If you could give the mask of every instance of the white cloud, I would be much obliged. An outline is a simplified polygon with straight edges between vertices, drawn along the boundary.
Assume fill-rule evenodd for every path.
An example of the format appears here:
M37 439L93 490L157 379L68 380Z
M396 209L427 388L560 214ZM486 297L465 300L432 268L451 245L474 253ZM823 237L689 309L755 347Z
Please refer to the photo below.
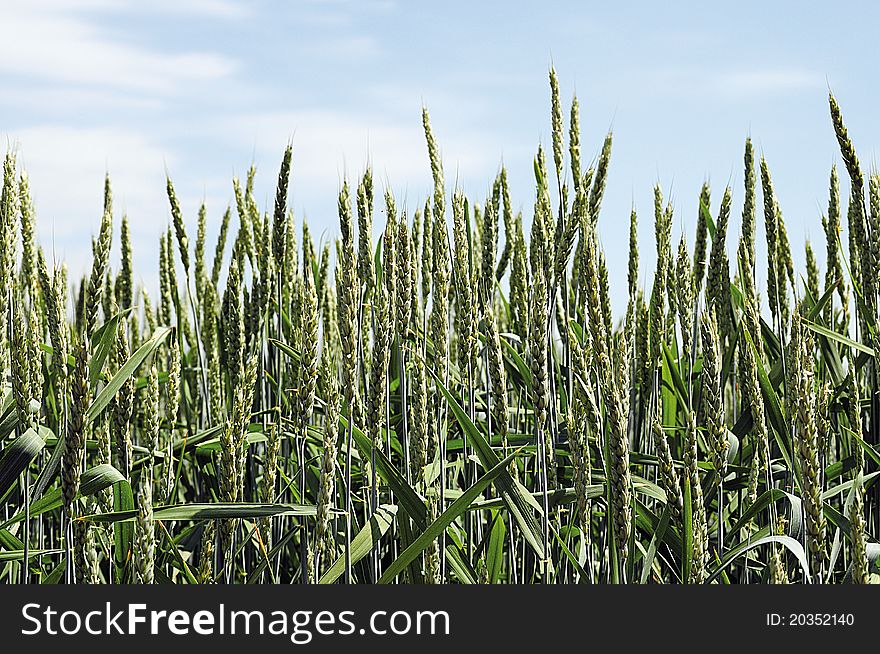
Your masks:
M97 87L167 93L183 84L226 77L236 70L237 62L229 57L207 52L161 52L134 45L111 35L88 19L86 9L106 9L106 3L93 0L72 11L67 4L53 2L19 3L5 7L3 37L0 41L0 73L28 79L91 85Z
M633 88L643 93L647 87L651 92L674 96L689 95L702 95L710 94L716 98L731 99L744 99L771 95L788 94L824 88L825 79L822 74L806 69L780 66L759 68L739 68L719 69L715 67L694 65L683 67L663 67L635 74L643 80Z
M57 125L41 125L16 132L13 143L18 146L20 163L28 173L38 217L38 230L47 243L63 244L69 241L77 250L82 246L85 234L96 232L101 213L104 173L110 172L117 214L126 211L133 217L133 233L158 233L158 224L164 225L167 220L166 213L156 213L164 205L164 172L166 164L173 165L168 152L141 133L131 132L117 128L75 128Z
M332 58L349 61L355 59L374 58L382 54L383 50L379 41L373 37L361 35L351 35L323 39L319 42L306 42L297 47L301 54L322 59Z
M86 88L81 86L64 84L41 86L34 88L17 88L13 86L3 91L3 101L7 106L20 108L51 116L55 114L66 116L74 115L78 112L92 111L96 108L103 110L116 109L153 110L164 106L164 100L154 96L118 92L113 90Z
M392 0L298 0L297 7L299 18L310 24L317 26L333 26L350 25L357 22L357 14L387 14L397 9L397 3Z
M261 178L271 179L284 144L292 137L294 148L292 187L294 207L306 205L310 216L334 205L333 199L343 178L354 179L370 161L379 188L384 188L386 181L391 183L396 195L406 194L410 202L422 202L431 182L424 135L418 112L404 122L340 112L307 111L238 115L204 125L213 134L225 134L236 148L253 148L261 165ZM457 177L482 180L497 167L501 154L479 134L463 130L442 138L442 151L448 184L452 184Z
M90 236L96 232L100 220L104 172L111 173L117 219L123 211L129 213L139 271L154 270L158 235L167 225L168 211L164 175L166 165L173 170L180 148L168 123L146 118L159 109L184 102L189 94L208 92L216 84L228 85L239 65L238 60L179 41L160 47L142 39L151 33L140 28L144 18L184 20L204 26L211 21L237 21L250 15L252 5L229 0L198 0L183 3L164 0L149 3L109 0L37 0L5 5L0 43L0 81L5 90L0 115L0 138L17 149L22 167L28 172L38 218L37 229L48 254L66 260L73 275L88 269L90 258ZM181 194L182 201L193 198L185 189Z
M185 13L208 18L225 19L237 19L250 15L253 5L246 2L223 0L188 0L184 3L177 0L153 0L145 2L130 1L123 4L122 11L160 12L171 11L177 14Z

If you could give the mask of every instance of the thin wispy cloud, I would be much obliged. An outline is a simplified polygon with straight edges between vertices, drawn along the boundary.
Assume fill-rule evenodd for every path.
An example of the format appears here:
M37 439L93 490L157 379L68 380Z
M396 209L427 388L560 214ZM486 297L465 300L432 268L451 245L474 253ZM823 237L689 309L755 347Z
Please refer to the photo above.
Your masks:
M353 59L376 58L385 52L382 45L377 39L363 35L347 35L328 39L321 42L304 43L298 47L298 52L302 55L325 59L330 58L343 61L349 61Z
M709 96L722 99L746 100L772 96L790 95L823 88L825 84L825 77L821 72L800 68L768 65L757 68L721 68L710 63L696 63L677 67L662 66L655 68L648 67L633 76L635 80L643 79L646 85L655 92L668 96Z
M95 18L102 3L90 3L72 10L67 4L38 3L20 3L4 8L3 37L0 41L0 74L32 83L36 80L57 84L87 85L92 87L125 89L154 94L169 93L185 83L217 80L232 74L239 66L235 59L218 53L186 50L168 52L137 45L101 27Z
M294 204L300 207L303 200L310 202L319 194L334 198L341 180L359 175L367 164L372 165L380 183L389 182L395 190L411 192L411 201L419 202L431 186L430 170L425 154L425 144L420 116L414 112L410 119L396 122L376 115L312 110L299 112L270 112L234 115L201 127L208 132L229 134L240 150L251 149L262 167L275 167L284 143L291 138L294 146L293 180ZM451 178L455 173L467 179L481 178L483 172L499 165L500 153L476 133L457 132L444 139L443 157ZM321 215L319 205L314 213Z
M51 229L57 237L73 241L87 239L92 226L68 219L71 205L90 212L95 216L100 216L101 208L102 182L105 173L111 171L116 192L117 208L131 213L135 223L143 223L146 216L156 217L152 210L156 202L163 199L163 171L166 165L174 166L175 159L168 150L137 131L111 127L70 127L62 125L44 124L19 131L13 144L17 146L19 160L30 175L35 204L40 217L38 228Z
M126 2L116 3L115 7L119 12L136 13L173 13L179 15L188 15L202 18L229 19L239 19L253 15L254 4L249 2L241 2L234 0L188 0L184 3L177 0L152 0L148 2L138 2L134 0L127 0ZM115 8L107 6L110 11Z
M9 107L46 115L50 117L68 115L72 113L92 111L99 107L104 110L113 109L156 110L166 105L166 100L146 94L137 94L122 92L115 89L105 89L85 88L76 84L63 86L42 84L27 85L22 84L20 88L6 89L3 93L3 102Z
M817 72L799 69L779 68L775 69L767 69L729 72L718 75L714 80L713 87L719 93L732 96L761 95L796 92L809 90L822 89L825 85L825 77Z

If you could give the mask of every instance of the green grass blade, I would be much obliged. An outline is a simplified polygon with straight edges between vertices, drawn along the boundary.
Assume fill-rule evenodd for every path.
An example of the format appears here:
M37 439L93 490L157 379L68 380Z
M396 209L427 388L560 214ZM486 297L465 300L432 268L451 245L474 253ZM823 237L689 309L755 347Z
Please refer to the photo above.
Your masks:
M31 427L5 448L0 459L0 498L4 495L12 486L34 458L38 455L45 445L45 432L39 433Z
M380 505L367 523L351 541L351 563L355 564L363 558L370 552L389 529L397 513L397 505ZM345 571L345 558L342 554L319 579L319 584L330 584L337 580Z
M389 583L412 561L427 547L436 540L457 517L464 513L470 504L498 477L505 472L514 455L512 453L479 479L456 500L424 531L398 557L384 572L378 583Z
M85 414L86 422L90 423L99 416L126 381L132 376L147 357L151 354L161 345L171 332L171 327L164 327L156 330L149 340L139 347L113 377L110 381L97 395Z

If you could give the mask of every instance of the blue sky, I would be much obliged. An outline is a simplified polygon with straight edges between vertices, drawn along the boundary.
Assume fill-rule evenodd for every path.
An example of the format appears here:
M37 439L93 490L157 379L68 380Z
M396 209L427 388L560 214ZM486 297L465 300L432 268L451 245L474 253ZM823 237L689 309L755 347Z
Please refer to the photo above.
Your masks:
M582 151L588 160L596 156L606 131L614 127L614 149L600 228L610 264L617 309L624 303L628 215L634 203L641 217L642 278L652 261L652 186L659 181L675 206L674 239L684 232L692 242L699 186L708 177L717 204L726 183L733 185L735 226L742 206L742 146L748 133L769 161L798 261L803 261L803 240L810 237L824 260L819 215L826 203L829 166L839 158L828 115L826 95L829 85L837 95L866 169L873 166L880 127L872 118L878 104L874 39L880 11L871 3L740 2L736 3L436 2L305 0L282 2L216 0L131 2L53 0L4 4L0 59L0 136L17 148L31 179L42 240L77 271L84 270L100 213L103 172L111 172L117 209L127 211L134 229L136 268L153 285L158 235L170 220L163 185L166 167L174 180L186 214L193 221L199 202L207 201L212 235L232 194L231 178L255 162L259 171L258 200L269 203L281 154L289 138L294 142L292 201L298 222L306 215L314 234L336 235L335 197L341 178L356 176L370 159L378 182L412 207L423 202L431 186L420 119L422 103L429 107L450 183L457 180L473 199L483 199L502 160L509 169L515 205L530 215L534 186L530 164L539 143L549 144L548 67L556 65L566 105L576 90L582 109Z

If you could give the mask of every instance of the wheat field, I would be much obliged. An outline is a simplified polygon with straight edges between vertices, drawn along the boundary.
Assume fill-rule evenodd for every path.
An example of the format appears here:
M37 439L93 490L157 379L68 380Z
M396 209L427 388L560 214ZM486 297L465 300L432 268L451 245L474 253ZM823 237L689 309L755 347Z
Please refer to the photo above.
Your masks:
M534 208L530 218L512 210L506 171L501 168L486 198L470 198L445 182L443 163L427 110L422 115L434 190L414 212L375 186L370 168L338 190L338 238L318 244L287 207L288 186L296 157L291 144L284 150L273 205L260 209L253 195L255 169L233 183L235 204L216 216L203 205L192 241L171 180L166 181L171 225L160 238L157 297L136 283L128 221L114 210L109 177L90 270L81 276L51 262L38 242L27 176L11 150L4 159L0 228L0 365L3 383L0 416L0 578L5 583L513 583L862 584L879 582L880 373L875 357L880 275L880 176L863 172L834 96L829 95L830 123L840 145L842 172L832 167L824 215L825 271L807 243L805 272L795 269L783 211L775 197L770 165L745 141L743 189L701 187L696 231L673 242L674 208L657 185L652 219L657 253L653 272L640 267L637 243L641 217L631 212L626 314L612 315L607 262L597 234L601 211L606 178L613 173L611 132L594 162L581 160L578 99L564 113L555 71L550 70L551 148L534 156ZM209 220L221 220L217 243L206 243ZM756 261L756 239L766 242L767 261ZM740 233L729 226L741 207ZM118 271L108 264L119 247Z

